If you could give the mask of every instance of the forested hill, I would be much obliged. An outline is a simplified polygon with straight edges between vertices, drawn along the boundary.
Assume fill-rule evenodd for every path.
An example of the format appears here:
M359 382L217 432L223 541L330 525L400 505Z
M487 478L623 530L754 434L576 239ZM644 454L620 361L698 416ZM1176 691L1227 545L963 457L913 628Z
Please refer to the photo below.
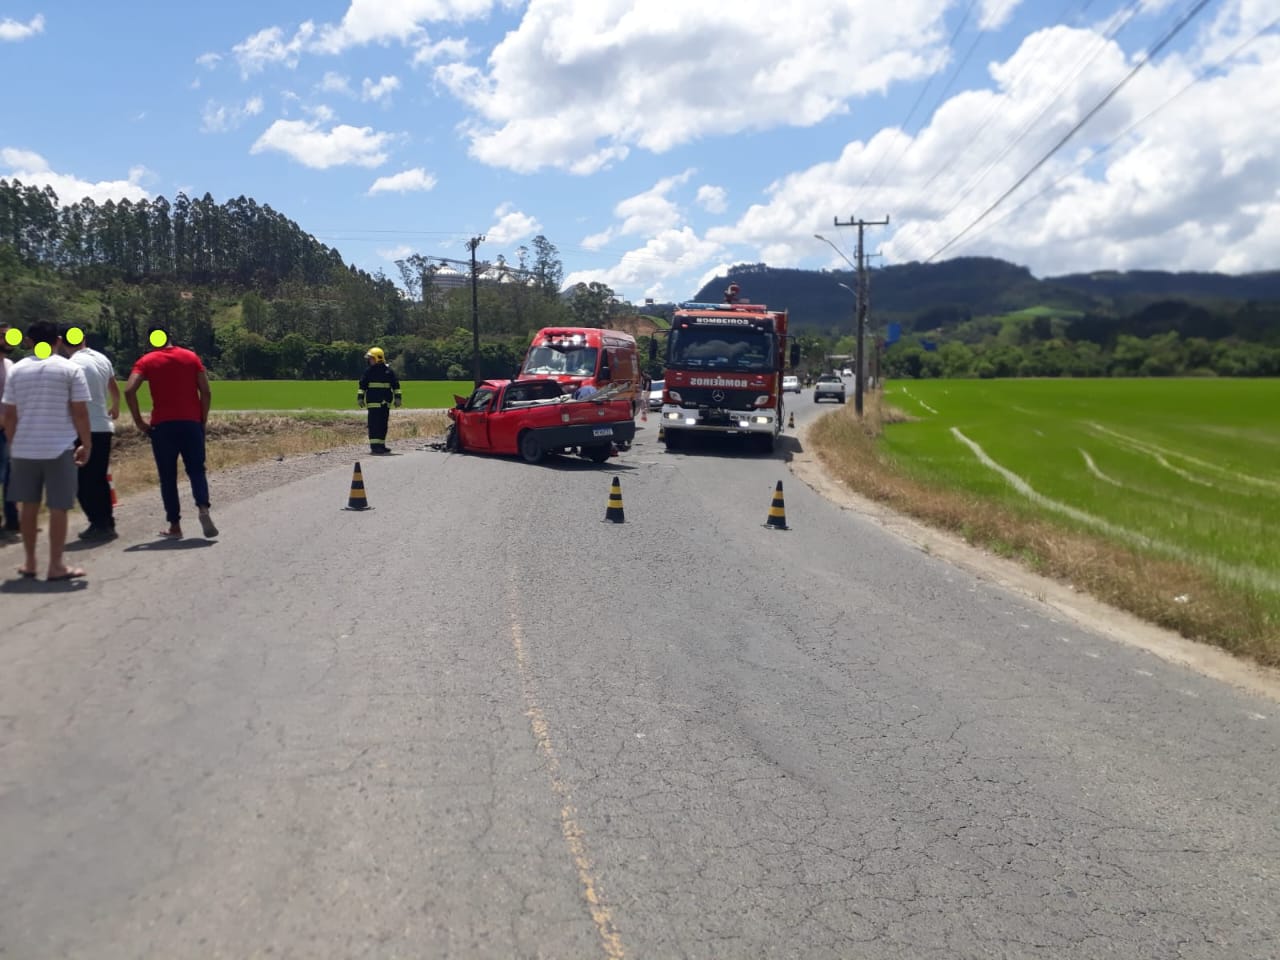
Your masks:
M358 378L368 345L380 344L404 377L426 379L469 377L473 366L471 293L463 284L435 279L437 267L416 254L396 263L403 289L380 271L373 275L345 263L341 255L271 208L243 196L219 204L210 195L97 203L87 199L64 206L53 190L0 179L0 318L19 327L48 317L85 326L91 344L105 350L121 373L143 352L149 326L164 326L174 341L195 348L216 376L234 378ZM529 331L609 309L608 288L585 290L568 305L558 299L563 272L555 246L539 235L531 243L531 262L511 269L500 259L478 286L481 376L507 375L527 348Z
M283 215L242 196L219 205L208 193L196 200L180 193L172 203L162 196L147 200L96 203L88 198L64 207L51 187L40 188L0 178L0 243L7 243L23 263L56 266L89 286L116 279L129 281L171 279L195 285L232 284L263 289L291 278L309 285L329 284L346 266L338 252L320 243Z
M1178 302L1177 312L1208 312L1226 323L1217 323L1218 335L1256 336L1257 304L1280 306L1280 271L1238 276L1208 273L1104 272L1038 279L1026 268L999 259L974 257L953 259L934 264L912 263L871 270L870 306L878 323L899 322L905 331L949 330L979 318L999 316L1030 310L1042 310L1065 317L1084 316L1123 327L1128 317L1141 314L1144 326L1151 323L1151 307ZM839 284L856 287L853 271L813 271L769 267L763 264L741 264L706 283L693 299L719 300L728 282L738 282L742 295L755 302L789 308L793 324L803 329L846 328L854 307L854 296ZM1240 315L1241 328L1233 318Z

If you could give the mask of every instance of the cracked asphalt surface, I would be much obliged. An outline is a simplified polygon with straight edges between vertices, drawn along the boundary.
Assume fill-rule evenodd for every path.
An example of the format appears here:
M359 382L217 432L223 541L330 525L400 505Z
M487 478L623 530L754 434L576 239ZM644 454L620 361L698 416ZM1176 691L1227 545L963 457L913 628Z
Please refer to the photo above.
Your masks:
M797 441L768 458L713 446L667 455L650 420L633 450L605 465L448 455L402 442L395 457L373 459L354 450L254 467L212 481L219 540L156 544L158 494L144 494L121 505L121 540L74 555L91 573L79 589L7 579L0 590L0 958L348 957L1263 958L1280 956L1280 747L1277 704L1088 631L1035 603L946 563L822 498L787 472ZM372 512L344 512L354 460L360 459ZM788 532L764 528L776 481L784 480ZM627 523L602 523L612 477L620 478ZM816 414L807 397L791 403L802 423Z

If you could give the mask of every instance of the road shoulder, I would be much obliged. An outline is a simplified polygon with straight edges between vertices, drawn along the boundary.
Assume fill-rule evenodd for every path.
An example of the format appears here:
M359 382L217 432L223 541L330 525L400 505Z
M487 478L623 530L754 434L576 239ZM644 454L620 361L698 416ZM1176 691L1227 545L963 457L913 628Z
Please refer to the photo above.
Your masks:
M806 427L795 431L801 450L790 459L790 472L820 495L841 507L873 522L921 550L940 558L980 578L1015 592L1044 605L1081 626L1110 639L1143 649L1161 658L1280 704L1280 672L1232 656L1218 648L1197 642L1147 622L1074 590L1071 586L1034 573L1011 561L969 544L954 535L930 527L859 494L831 476L809 447Z

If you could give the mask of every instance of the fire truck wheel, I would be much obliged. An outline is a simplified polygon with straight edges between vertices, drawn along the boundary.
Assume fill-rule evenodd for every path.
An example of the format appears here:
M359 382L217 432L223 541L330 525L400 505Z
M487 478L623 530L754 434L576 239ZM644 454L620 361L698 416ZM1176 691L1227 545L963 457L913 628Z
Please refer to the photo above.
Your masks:
M520 435L518 443L520 453L527 463L536 464L541 462L544 456L544 451L540 442L535 433L531 430L527 430Z
M670 429L666 429L665 432L664 442L668 450L673 450L678 449L682 446L684 439L682 431Z

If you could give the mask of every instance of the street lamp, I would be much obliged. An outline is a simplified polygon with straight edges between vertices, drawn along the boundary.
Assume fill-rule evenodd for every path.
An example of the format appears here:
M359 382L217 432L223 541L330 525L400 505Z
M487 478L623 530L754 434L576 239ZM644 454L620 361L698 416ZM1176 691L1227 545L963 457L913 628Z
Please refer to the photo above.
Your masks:
M856 272L857 268L833 241L820 234L813 234L814 238L822 241L830 245L835 252Z

